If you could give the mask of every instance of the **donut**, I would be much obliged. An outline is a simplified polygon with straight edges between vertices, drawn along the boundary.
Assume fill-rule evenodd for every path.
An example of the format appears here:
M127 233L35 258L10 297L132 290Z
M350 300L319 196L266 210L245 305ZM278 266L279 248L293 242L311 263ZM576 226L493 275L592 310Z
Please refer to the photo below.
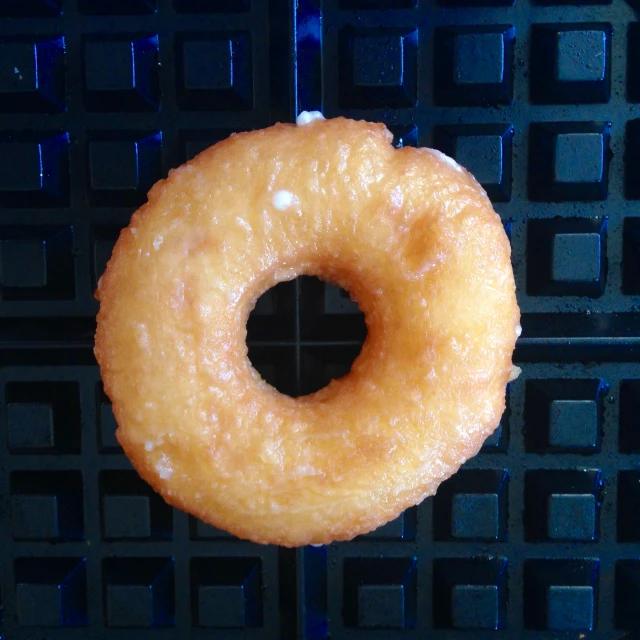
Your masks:
M383 124L304 113L295 124L277 124L266 129L233 135L176 169L152 187L147 200L120 235L95 295L100 302L94 351L118 426L116 437L137 471L168 503L240 538L292 547L350 539L381 526L430 495L469 458L476 454L498 424L505 407L505 387L517 372L511 361L520 323L508 239L487 195L472 175L447 156L426 148L393 148L391 134ZM368 334L350 372L317 392L296 399L280 393L263 380L247 359L246 320L258 297L274 285L304 274L313 275L346 289L364 312Z

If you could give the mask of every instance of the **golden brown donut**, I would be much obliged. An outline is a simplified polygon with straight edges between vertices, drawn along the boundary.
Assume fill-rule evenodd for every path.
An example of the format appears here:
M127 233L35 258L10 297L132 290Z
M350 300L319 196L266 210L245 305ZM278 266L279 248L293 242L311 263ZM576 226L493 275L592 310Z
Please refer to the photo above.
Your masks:
M511 360L519 326L509 242L485 192L468 172L436 150L394 147L386 126L341 118L326 120L304 113L298 125L278 124L267 129L234 135L210 148L156 184L119 239L96 294L100 301L95 352L119 427L116 436L137 470L169 503L241 538L290 546L345 540L377 528L428 496L478 450L497 425L505 406L505 386L515 370ZM349 374L314 394L296 399L281 394L262 380L247 358L246 320L257 298L276 283L308 273L347 288L364 312L369 335Z

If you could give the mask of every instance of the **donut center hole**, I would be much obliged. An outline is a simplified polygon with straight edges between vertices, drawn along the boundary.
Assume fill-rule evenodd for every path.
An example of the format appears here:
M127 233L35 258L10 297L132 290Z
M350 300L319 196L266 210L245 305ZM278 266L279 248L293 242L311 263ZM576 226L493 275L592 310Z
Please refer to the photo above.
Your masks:
M282 393L294 397L306 395L324 388L332 379L339 378L347 374L360 351L367 334L367 329L362 311L346 290L313 276L300 276L294 280L279 283L264 293L258 300L247 321L247 343L249 360L265 381Z

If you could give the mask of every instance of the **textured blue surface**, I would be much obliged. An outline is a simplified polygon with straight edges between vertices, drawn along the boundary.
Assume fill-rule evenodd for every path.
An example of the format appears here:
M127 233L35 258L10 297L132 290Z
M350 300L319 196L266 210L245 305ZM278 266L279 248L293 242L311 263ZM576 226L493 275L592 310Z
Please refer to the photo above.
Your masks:
M620 0L44 0L0 1L0 637L6 640L96 638L376 638L580 638L637 640L640 630L640 70L639 7ZM153 183L177 165L232 133L292 120L303 109L387 122L397 146L435 146L472 170L494 203L510 239L523 328L514 359L524 373L507 388L508 410L480 453L431 497L378 530L348 543L294 551L245 543L167 506L132 470L115 438L115 421L91 352L96 304L92 294L120 231ZM306 276L278 286L261 298L248 322L249 357L266 380L291 396L315 390L348 370L367 331L356 304L336 288Z

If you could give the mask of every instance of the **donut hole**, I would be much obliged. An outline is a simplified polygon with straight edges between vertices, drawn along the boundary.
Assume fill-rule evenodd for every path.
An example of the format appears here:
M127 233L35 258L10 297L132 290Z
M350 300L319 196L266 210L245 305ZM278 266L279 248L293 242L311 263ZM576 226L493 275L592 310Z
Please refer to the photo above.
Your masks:
M247 340L249 361L265 381L285 395L297 397L313 393L327 386L331 380L347 375L368 334L363 312L347 290L317 277L305 275L287 282L280 282L260 296L247 321Z

